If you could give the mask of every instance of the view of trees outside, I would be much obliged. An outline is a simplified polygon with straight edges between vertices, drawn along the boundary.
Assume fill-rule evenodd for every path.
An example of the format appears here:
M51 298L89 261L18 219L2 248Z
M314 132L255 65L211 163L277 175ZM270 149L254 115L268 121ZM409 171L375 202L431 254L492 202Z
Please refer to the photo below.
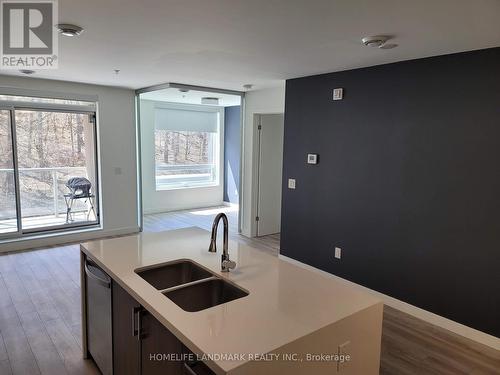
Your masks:
M14 95L10 95L0 94L0 101L6 101L36 103L56 104L73 105L80 105L87 106L94 105L94 103L87 101L66 99L54 98L34 97Z
M23 218L28 216L47 215L58 213L66 213L66 208L63 195L69 192L65 184L69 178L78 176L87 177L86 158L86 134L93 134L87 130L92 125L87 114L69 113L28 110L15 110L15 117L18 161L20 182L21 206ZM4 156L9 154L10 146L10 131L9 126L4 126L5 121L2 116L0 130L0 147L2 158L0 162L0 195L2 199L0 203L0 219L15 218L15 202L12 210L12 203L15 186L10 176L13 172L4 170L13 166ZM82 201L80 209L86 208ZM56 202L53 195L57 195Z
M209 158L209 148L211 145L211 133L205 132L178 131L160 130L157 129L155 135L155 158L157 165L200 164L205 164L210 163Z
M17 150L20 168L43 168L66 167L85 167L85 143L84 126L88 126L88 115L75 113L48 112L21 110L15 110L16 124Z
M155 155L157 183L168 183L173 180L180 181L180 179L196 181L211 179L214 172L215 165L214 154L214 137L217 133L203 132L162 130L158 129L155 132Z

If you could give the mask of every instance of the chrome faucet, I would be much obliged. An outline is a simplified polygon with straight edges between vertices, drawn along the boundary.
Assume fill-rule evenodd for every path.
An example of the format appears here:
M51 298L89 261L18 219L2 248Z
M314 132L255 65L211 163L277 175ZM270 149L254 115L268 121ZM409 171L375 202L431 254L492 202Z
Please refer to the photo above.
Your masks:
M222 218L224 227L223 248L223 253L221 257L221 272L228 272L236 267L236 262L229 260L228 245L228 221L227 216L223 213L219 213L215 218L212 226L211 239L210 245L208 251L211 252L217 252L216 244L217 232L219 222Z

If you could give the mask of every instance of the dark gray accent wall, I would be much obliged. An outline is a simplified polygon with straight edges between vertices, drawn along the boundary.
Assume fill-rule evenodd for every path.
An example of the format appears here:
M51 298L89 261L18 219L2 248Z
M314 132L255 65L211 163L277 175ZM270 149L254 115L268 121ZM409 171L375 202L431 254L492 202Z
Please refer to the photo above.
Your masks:
M241 126L240 115L240 106L232 106L230 107L225 107L225 112L224 117L225 123L224 146L224 193L223 197L224 201L237 204L239 203L239 194L240 162L240 152L241 134L240 130Z
M495 48L289 80L286 87L281 253L339 276L500 338L500 48ZM317 166L305 164L307 153L318 153L320 162ZM344 87L344 100L332 102L332 89ZM334 246L342 247L342 260L334 259ZM287 178L296 178L296 190L287 189Z

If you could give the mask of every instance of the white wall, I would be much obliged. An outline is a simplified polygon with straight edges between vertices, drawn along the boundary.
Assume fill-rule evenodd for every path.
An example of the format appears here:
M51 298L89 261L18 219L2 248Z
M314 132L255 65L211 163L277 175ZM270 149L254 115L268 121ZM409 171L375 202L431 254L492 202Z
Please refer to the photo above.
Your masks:
M255 135L254 130L254 114L280 113L284 113L285 89L284 83L280 87L258 90L249 92L245 94L244 117L244 127L242 185L242 210L241 214L242 234L251 237L256 236L256 222L255 224L257 191L253 187L256 175L257 154L253 152Z
M65 234L47 238L43 240L24 240L20 243L5 243L0 245L0 251L31 247L109 235L137 232L138 227L136 147L135 106L135 95L134 90L60 81L44 80L33 78L0 76L0 86L41 91L98 96L98 118L100 153L100 170L102 197L101 195L102 209L101 214L102 230L76 235Z
M143 212L146 214L150 213L163 212L220 205L223 203L223 142L221 142L220 155L220 167L219 186L195 188L156 191L155 182L154 136L154 109L155 105L163 105L166 103L147 100L141 100L140 113L141 125L141 153L142 175L142 190ZM223 135L224 112L225 111L221 110L221 132ZM206 105L202 108L206 109Z

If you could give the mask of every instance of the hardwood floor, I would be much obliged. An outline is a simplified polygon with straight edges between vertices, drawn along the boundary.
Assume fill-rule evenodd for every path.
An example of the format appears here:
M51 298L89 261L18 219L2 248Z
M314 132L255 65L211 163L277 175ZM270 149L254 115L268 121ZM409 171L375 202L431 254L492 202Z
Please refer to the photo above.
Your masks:
M98 370L91 361L83 361L81 353L81 329L79 265L79 245L72 245L53 248L0 255L0 374L99 374Z
M385 305L384 310L382 344L381 367L380 373L386 375L434 374L445 375L475 375L500 374L500 352L457 335Z
M204 209L145 215L144 219L144 232L153 232L183 228L193 226L197 226L207 230L211 230L213 221L216 215L220 212L224 212L228 216L229 228L229 235L232 240L251 245L257 245L275 255L279 253L279 234L272 235L255 238L249 238L239 235L237 230L238 220L238 210L233 207L222 206ZM219 226L218 239L222 234L222 223Z
M93 362L81 359L81 346L79 248L77 244L0 255L0 375L15 374L27 375L38 374L58 375L71 374L100 374ZM393 309L386 307L384 313L382 348L381 375L435 374L472 375L500 374L500 353ZM221 210L226 210L229 217L231 238L249 244L255 244L273 254L277 254L279 249L279 234L255 239L249 239L236 234L237 213L225 207L206 210L185 211L165 214L146 215L144 225L144 231L155 231L168 230L195 225L210 230L214 215Z

